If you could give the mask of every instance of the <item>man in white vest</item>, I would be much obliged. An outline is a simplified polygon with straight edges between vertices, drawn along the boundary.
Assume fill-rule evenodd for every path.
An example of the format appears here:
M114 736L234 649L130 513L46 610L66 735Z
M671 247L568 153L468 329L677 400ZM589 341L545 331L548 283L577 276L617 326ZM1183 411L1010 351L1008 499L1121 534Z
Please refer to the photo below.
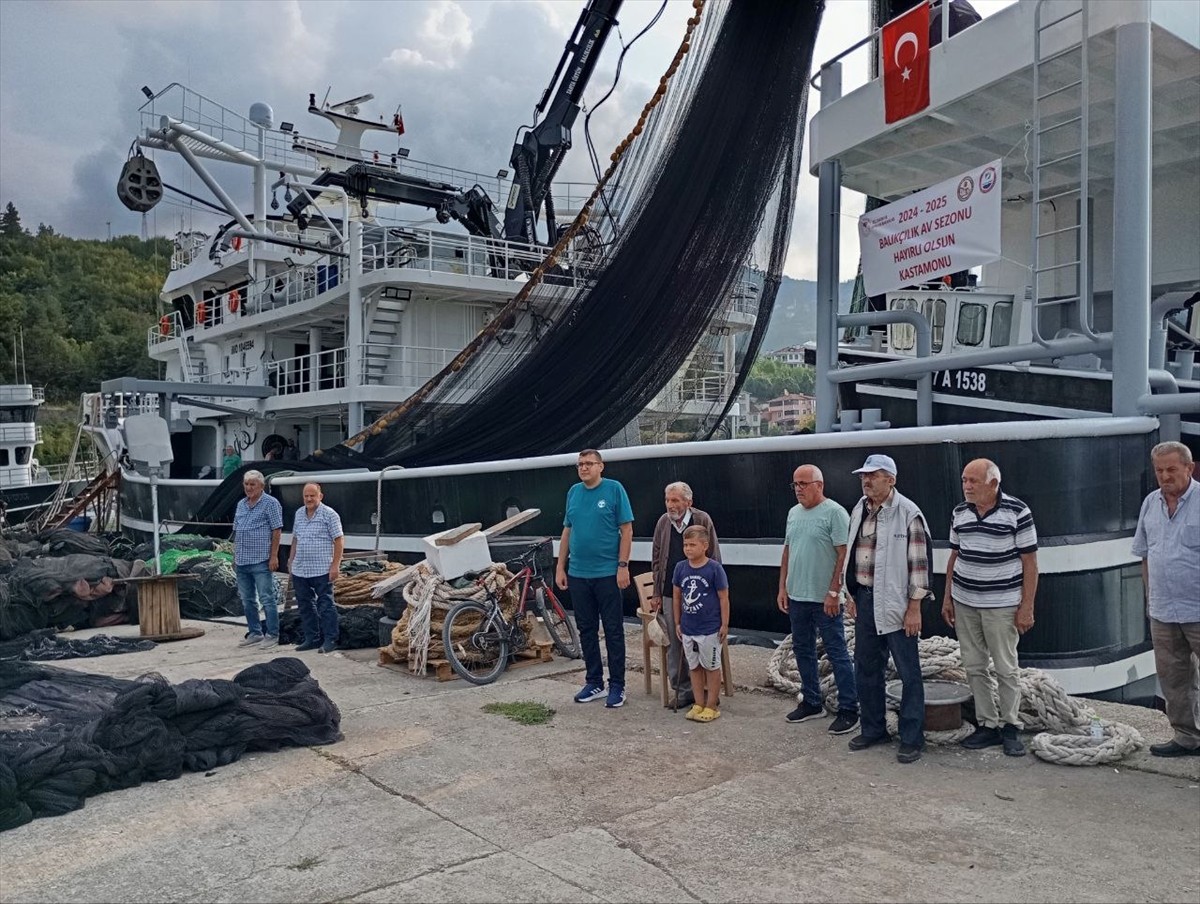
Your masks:
M897 467L891 456L872 453L855 473L860 476L864 495L851 511L844 584L848 592L847 613L856 620L855 649L855 674L859 700L861 732L848 743L855 752L890 740L885 721L885 673L889 652L902 682L897 761L908 764L920 758L924 745L924 692L918 648L921 625L921 605L929 592L929 530L919 506L895 490Z

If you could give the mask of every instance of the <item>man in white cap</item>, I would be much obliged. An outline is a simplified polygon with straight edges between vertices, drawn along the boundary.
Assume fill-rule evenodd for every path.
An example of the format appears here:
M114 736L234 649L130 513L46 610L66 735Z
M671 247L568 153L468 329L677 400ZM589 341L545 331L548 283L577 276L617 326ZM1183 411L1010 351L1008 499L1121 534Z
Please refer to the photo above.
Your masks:
M921 625L921 605L929 592L929 529L919 506L895 490L897 467L890 455L869 454L863 466L852 473L860 475L864 495L851 511L844 584L848 592L847 613L857 620L855 642L855 672L862 732L849 742L850 750L859 750L890 741L885 719L885 670L889 652L902 682L897 761L908 764L920 758L924 745L924 692L918 648Z

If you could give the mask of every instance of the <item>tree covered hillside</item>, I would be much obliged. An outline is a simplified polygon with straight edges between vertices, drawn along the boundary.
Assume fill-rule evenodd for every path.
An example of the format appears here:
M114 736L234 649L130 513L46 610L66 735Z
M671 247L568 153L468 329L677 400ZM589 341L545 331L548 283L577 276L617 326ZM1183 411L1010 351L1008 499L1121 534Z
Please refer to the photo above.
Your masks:
M81 240L60 236L50 226L40 225L33 234L23 227L17 210L10 201L0 216L0 383L13 382L19 376L13 373L14 345L23 333L26 381L45 388L48 399L71 402L82 392L98 390L101 380L123 376L157 377L157 367L146 355L146 331L157 319L157 296L170 265L171 241L161 238L145 241L133 236L116 237L109 241Z

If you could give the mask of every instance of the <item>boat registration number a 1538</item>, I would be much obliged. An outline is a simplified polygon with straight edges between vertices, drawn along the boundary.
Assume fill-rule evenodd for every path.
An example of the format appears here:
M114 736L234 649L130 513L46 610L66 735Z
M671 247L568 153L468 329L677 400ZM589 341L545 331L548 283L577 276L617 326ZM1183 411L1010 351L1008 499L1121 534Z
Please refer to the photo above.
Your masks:
M982 395L987 393L987 373L983 371L963 369L964 370L945 370L936 372L933 381L933 390L948 389Z

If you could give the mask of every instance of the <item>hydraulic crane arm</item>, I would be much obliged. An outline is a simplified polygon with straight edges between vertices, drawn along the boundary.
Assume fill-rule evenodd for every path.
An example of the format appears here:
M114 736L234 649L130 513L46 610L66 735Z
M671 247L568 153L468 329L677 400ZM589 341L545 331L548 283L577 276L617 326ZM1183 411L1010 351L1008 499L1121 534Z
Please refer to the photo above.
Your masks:
M584 90L593 72L603 46L617 21L616 16L623 0L589 0L558 63L553 78L535 109L545 117L534 127L525 131L514 147L510 162L515 177L505 213L504 230L507 240L537 243L536 224L539 209L545 204L549 244L555 241L557 232L550 186L566 152L572 145L571 128L580 111Z

